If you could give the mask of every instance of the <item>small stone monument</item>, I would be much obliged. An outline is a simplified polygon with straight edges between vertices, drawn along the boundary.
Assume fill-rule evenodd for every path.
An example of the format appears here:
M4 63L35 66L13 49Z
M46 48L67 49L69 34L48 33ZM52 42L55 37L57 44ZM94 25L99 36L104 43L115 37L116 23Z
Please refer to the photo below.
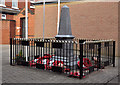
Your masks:
M64 40L65 39L66 40L75 38L74 37L72 34L71 29L71 25L70 16L69 7L65 5L65 6L62 7L61 12L60 21L59 28L58 35L55 36L55 38Z
M72 35L71 27L71 25L70 16L69 7L65 5L65 6L62 7L61 12L60 21L58 34L54 37L58 40L60 40L73 41L71 40L75 37ZM70 57L74 56L73 53L73 49L72 51L73 47L73 44L71 43L66 43L68 44L63 43L62 46L62 47L61 51L57 51L57 53L55 52L56 55L64 57Z

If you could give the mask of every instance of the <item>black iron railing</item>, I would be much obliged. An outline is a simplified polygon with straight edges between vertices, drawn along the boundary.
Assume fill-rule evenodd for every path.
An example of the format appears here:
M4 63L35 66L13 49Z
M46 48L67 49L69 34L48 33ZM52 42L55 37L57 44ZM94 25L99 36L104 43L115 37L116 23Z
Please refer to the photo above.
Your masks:
M111 40L94 40L78 39L74 39L70 41L62 40L57 40L54 38L39 39L30 39L18 38L20 39L15 38L11 38L10 41L10 65L20 65L29 66L35 68L43 69L47 70L51 70L54 72L59 72L64 73L70 76L74 77L83 78L90 73L97 70L105 68L105 66L111 65L115 66L115 41Z

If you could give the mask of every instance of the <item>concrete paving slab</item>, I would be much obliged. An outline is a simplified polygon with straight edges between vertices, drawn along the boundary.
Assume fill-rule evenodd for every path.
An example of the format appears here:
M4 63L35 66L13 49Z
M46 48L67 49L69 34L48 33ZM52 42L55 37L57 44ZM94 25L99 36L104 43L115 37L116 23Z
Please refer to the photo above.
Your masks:
M68 77L67 76L63 74L59 74L51 71L49 71L38 69L22 66L10 66L9 63L9 45L5 45L5 47L3 44L2 49L2 53L0 53L1 56L2 54L2 82L5 83L116 83L118 82L116 78L117 78L118 72L118 58L116 58L116 67L113 68L112 66L108 66L104 69L97 71L94 72L89 75L85 78L84 79L80 79Z

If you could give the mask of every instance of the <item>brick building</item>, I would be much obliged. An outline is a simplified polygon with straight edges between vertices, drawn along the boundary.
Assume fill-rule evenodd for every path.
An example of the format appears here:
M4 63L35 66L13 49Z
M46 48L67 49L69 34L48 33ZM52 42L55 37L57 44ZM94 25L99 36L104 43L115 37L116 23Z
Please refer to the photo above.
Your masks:
M0 0L0 30L2 34L1 35L1 40L0 44L9 44L9 41L10 37L12 38L17 37L15 38L24 37L25 33L25 22L24 24L25 20L25 0ZM31 2L28 2L28 37L34 37L34 29L33 31L34 27L34 6L32 6ZM33 1L35 0L30 0Z
M119 53L120 47L120 35L119 20L118 16L120 11L119 6L120 8L120 2L117 0L114 2L87 2L79 1L73 2L61 3L61 8L63 5L67 5L70 9L71 23L71 27L73 35L77 38L81 38L96 39L112 39L116 41L116 56L120 56L120 51ZM52 3L50 4L46 4L45 10L46 8L45 15L45 37L55 37L57 33L57 5L56 3ZM43 31L43 5L39 3L39 4L35 5L35 37L42 37Z

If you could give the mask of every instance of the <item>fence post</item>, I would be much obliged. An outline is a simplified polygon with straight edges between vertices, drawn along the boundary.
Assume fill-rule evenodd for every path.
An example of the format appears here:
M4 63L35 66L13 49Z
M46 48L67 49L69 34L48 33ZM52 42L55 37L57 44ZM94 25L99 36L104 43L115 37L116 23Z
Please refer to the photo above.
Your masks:
M98 46L98 69L101 69L101 43L99 43Z
M115 41L113 41L113 67L115 67Z
M83 77L83 45L84 39L83 41L79 41L80 47L80 57L79 55L80 61L80 79L84 78Z
M110 61L109 56L109 45L110 45L108 41L108 64L108 66L110 62L109 61Z
M12 65L12 38L10 38L10 65Z

